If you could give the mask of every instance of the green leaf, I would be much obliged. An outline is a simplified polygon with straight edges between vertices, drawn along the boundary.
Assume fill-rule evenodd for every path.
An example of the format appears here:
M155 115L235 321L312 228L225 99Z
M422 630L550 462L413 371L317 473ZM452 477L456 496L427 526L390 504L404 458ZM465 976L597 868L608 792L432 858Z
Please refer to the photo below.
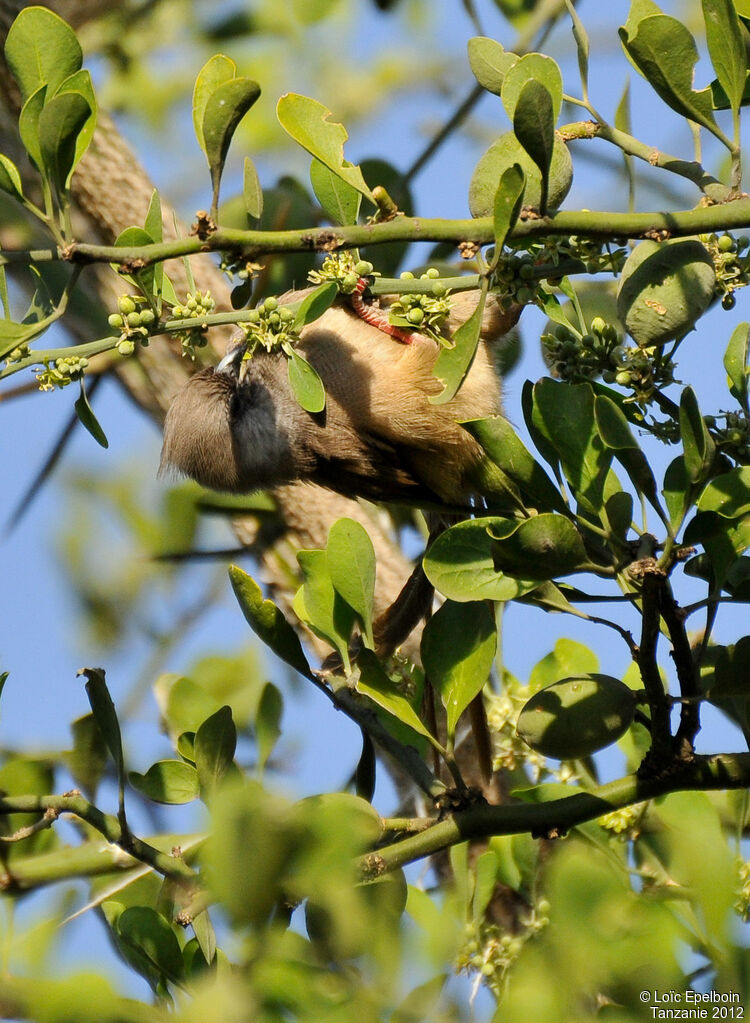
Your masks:
M686 466L686 460L684 456L679 456L670 463L665 473L662 491L669 515L671 525L675 532L679 529L692 503L698 488L694 487L689 478Z
M709 91L697 92L692 89L694 69L699 55L695 42L686 26L672 17L659 13L644 17L635 23L629 19L627 26L618 29L622 45L636 67L651 85L664 102L679 114L704 126L726 142L714 119Z
M503 104L510 119L514 120L516 107L523 88L530 80L534 80L546 88L552 100L553 124L560 115L563 95L563 80L559 65L551 58L539 53L530 53L520 58L507 72L503 82L501 95Z
M478 36L469 39L467 46L468 59L471 70L478 83L487 91L500 97L504 77L510 69L519 59L516 54L505 51L502 45L492 38Z
M748 396L747 366L750 341L750 324L745 322L738 325L733 332L725 353L723 362L728 378L730 392L744 408L747 404Z
M494 894L498 878L498 859L493 849L488 849L480 855L475 864L475 883L472 901L472 917L477 925L481 925L488 906Z
M334 588L328 568L328 557L325 550L298 551L297 556L305 581L295 597L293 607L296 614L317 635L329 643L338 652L347 673L350 669L348 646L356 616L355 612Z
M450 401L456 394L468 373L473 361L480 338L484 308L488 289L488 278L484 277L482 281L478 303L471 315L454 333L452 339L452 347L442 348L434 364L433 373L443 385L443 391L429 397L430 403L440 405Z
M218 205L219 189L224 166L230 143L238 124L260 96L260 87L256 82L249 79L237 77L222 83L209 95L205 105L202 127L206 155L210 169L213 192L213 204L214 210Z
M328 168L324 163L314 157L310 169L310 179L313 191L327 217L335 224L347 225L356 223L362 198L361 193Z
M543 379L533 387L533 424L557 453L566 476L579 501L595 514L601 506L604 483L612 455L600 439L594 420L594 394L588 383L570 384Z
M567 509L562 495L541 466L532 456L509 421L503 415L488 419L471 421L462 424L481 445L492 461L503 470L512 481L517 485L527 501L540 510L555 510L563 512Z
M336 590L360 618L369 646L373 647L373 635L372 631L376 566L373 544L364 527L353 519L343 518L335 522L329 531L327 547L327 560L331 581Z
M16 18L8 33L5 45L5 56L9 67L19 86L23 103L42 85L47 85L51 94L69 76L78 71L82 65L82 51L75 34L62 18L45 8L38 6L29 6L22 10Z
M91 668L83 668L76 674L83 675L87 678L85 687L94 718L100 730L115 765L117 775L121 785L124 781L124 761L120 728L114 704L105 681L105 673L103 669Z
M38 124L40 153L44 170L59 194L67 189L76 161L79 137L92 114L88 101L79 93L63 93L52 97L44 106L40 114Z
M706 38L710 57L719 82L730 101L731 109L738 111L742 102L746 78L746 54L743 33L732 0L702 0L703 13L706 27Z
M163 219L161 202L158 190L153 189L144 223L144 229L153 242L161 242L163 238ZM153 272L153 294L157 304L157 312L161 313L161 301L163 296L165 275L163 262L157 262L150 268Z
M183 761L165 760L154 763L145 774L131 771L128 776L131 786L152 801L164 804L180 804L187 803L197 798L200 792L199 777L195 768Z
M362 649L357 661L359 677L355 685L356 689L398 720L426 738L431 739L431 735L416 713L404 694L385 672L373 651Z
M23 188L19 172L15 164L7 156L0 154L0 190L20 199L23 195Z
M588 559L580 534L572 522L566 517L552 513L544 513L524 521L509 535L494 539L492 547L493 562L497 571L527 579L550 580L556 577L585 569Z
M152 908L145 906L131 906L121 912L117 918L115 928L117 936L126 947L145 959L158 976L172 982L181 983L184 973L184 964L179 943L175 933L167 921Z
M73 164L73 170L77 167L80 160L89 146L95 132L97 117L97 104L91 76L88 70L82 69L64 80L58 88L55 94L57 96L64 94L80 94L90 107L90 114L79 133L77 137L75 153Z
M493 204L493 227L495 251L492 263L492 268L496 266L502 252L502 248L509 233L515 225L521 210L525 183L525 176L523 170L519 164L514 164L502 173Z
M251 627L263 642L280 658L306 677L310 677L310 667L304 654L298 637L278 607L270 600L264 600L259 586L250 576L237 566L231 565L229 569L230 580L236 596L245 617Z
M83 382L81 379L80 384L80 394L74 405L76 415L81 423L102 448L108 448L108 440L91 407L88 400Z
M237 741L237 731L233 720L231 707L225 705L205 720L196 731L194 743L195 767L200 784L201 791L211 795L232 767Z
M157 189L153 189L150 199L149 205L144 223L144 229L146 233L153 242L161 242L163 239L163 222L161 202L159 193Z
M206 144L204 134L204 117L208 100L218 87L236 76L236 63L224 54L216 54L207 61L197 76L193 93L192 110L194 131L201 149L206 153Z
M338 295L338 287L335 281L329 281L321 284L307 295L300 304L291 328L292 333L299 333L305 326L319 318L333 303Z
M43 85L26 99L19 115L18 127L21 140L27 153L35 165L41 170L43 165L39 135L39 121L45 102L48 89L47 85Z
M696 485L704 482L711 468L715 452L715 446L700 411L695 393L691 387L686 387L681 394L679 419L680 425L680 433L683 445L686 468L689 480Z
M524 581L500 575L495 569L492 558L492 539L489 534L488 526L496 532L516 527L516 520L494 517L485 517L458 523L442 533L429 548L423 560L423 567L429 581L444 595L453 601L462 602L483 599L509 601L538 586L538 581Z
M644 494L654 507L661 510L656 481L647 458L633 435L624 413L617 403L606 395L598 394L595 398L594 410L597 429L602 440L606 446L614 451L617 458L624 467L638 492Z
M204 959L208 965L212 965L215 960L217 948L215 931L211 922L208 911L204 910L196 916L192 922L193 931Z
M714 512L725 518L734 519L746 515L750 510L750 466L738 466L710 481L698 500L698 507L701 512Z
M121 274L147 296L158 297L157 283L161 277L162 283L164 277L162 264L153 264L137 270L131 274ZM116 247L135 248L154 243L154 239L148 231L138 226L131 226L122 231L115 241ZM113 265L114 269L119 270L120 268ZM193 286L188 290L195 290ZM161 274L157 268L161 268Z
M360 168L344 159L343 146L349 135L343 125L328 121L331 113L324 105L311 98L288 92L280 98L277 107L277 116L282 127L294 140L331 171L376 205L373 196L362 175Z
M263 211L263 192L255 165L249 157L245 157L243 177L243 196L246 212L251 218L259 220Z
M281 721L283 710L283 698L279 689L272 682L267 682L263 689L255 719L254 726L257 755L257 764L260 770L265 766L281 733Z
M94 798L100 781L106 769L108 755L106 743L93 715L89 713L78 718L70 724L73 740L72 749L63 754L65 764L77 786L84 790L89 798Z
M537 662L530 672L528 685L532 693L557 681L562 678L578 674L596 673L599 668L599 660L592 650L580 642L567 638L560 638L555 644L554 649Z
M497 639L494 617L487 602L447 602L427 621L421 643L421 657L426 673L439 695L447 713L447 729L449 737L454 735L460 716L483 687L492 668L496 651Z
M566 6L572 22L572 30L576 45L579 70L582 86L585 94L588 84L588 72L590 45L588 35L584 26L580 19L573 3L571 0L565 0Z
M606 446L615 450L638 449L639 445L633 435L627 420L619 406L611 399L603 395L596 395L594 406L594 412L597 428L602 439Z
M547 88L538 81L531 79L525 83L518 97L513 116L513 130L518 140L539 169L541 177L541 194L539 207L542 215L546 213L549 179L555 137L552 98Z
M318 413L324 410L326 402L326 393L322 381L314 367L305 359L289 344L284 344L283 349L288 359L287 365L289 382L296 399L301 407L311 413Z
M499 181L504 171L518 163L526 176L522 204L538 208L541 200L541 177L538 169L512 131L503 134L492 144L479 160L472 175L469 191L469 207L473 217L492 216ZM558 208L569 191L573 178L572 162L566 144L560 139L555 137L549 178L548 201L549 208Z

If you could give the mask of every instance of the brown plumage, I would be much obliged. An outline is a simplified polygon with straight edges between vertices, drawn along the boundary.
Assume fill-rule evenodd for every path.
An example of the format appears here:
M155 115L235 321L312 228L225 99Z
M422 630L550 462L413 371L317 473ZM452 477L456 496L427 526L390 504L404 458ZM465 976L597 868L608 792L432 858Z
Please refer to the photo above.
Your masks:
M244 378L240 380L239 357L217 373L211 368L195 374L174 400L165 423L161 469L172 467L213 490L248 492L298 480L308 480L347 495L377 500L405 500L465 504L475 490L473 475L482 455L478 446L457 420L490 416L500 411L500 386L489 345L482 342L468 376L455 398L444 405L432 405L428 399L442 388L432 373L439 346L426 337L405 345L365 322L343 306L335 306L303 330L297 350L315 367L324 384L327 397L325 411L313 415L299 407L288 382L285 356L258 351L244 368ZM504 313L493 299L487 300L482 337L490 342L502 336L518 320L518 306ZM455 294L449 327L453 332L476 306L476 292ZM287 301L302 297L304 292L286 296Z

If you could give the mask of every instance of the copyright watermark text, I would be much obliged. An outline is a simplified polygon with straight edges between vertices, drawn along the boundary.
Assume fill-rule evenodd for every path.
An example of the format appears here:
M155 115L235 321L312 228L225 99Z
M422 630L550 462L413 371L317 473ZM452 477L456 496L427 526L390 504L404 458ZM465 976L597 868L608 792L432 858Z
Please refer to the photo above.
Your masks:
M665 991L653 990L642 990L639 997L642 1003L649 1006L652 1020L688 1019L705 1020L741 1020L746 1018L744 1008L740 1003L740 994L732 991L720 991L698 992L689 989L683 990L670 989Z

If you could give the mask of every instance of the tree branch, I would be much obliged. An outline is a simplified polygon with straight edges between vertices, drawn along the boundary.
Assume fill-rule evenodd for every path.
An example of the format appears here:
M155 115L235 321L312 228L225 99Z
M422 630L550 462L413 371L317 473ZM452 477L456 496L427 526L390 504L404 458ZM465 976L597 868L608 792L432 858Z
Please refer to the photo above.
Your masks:
M542 803L523 803L511 805L478 805L459 812L420 833L361 857L358 864L361 876L370 880L464 841L482 839L497 835L530 833L535 837L558 838L576 826L618 809L673 792L688 790L738 789L750 786L750 753L696 757L690 764L683 763L675 770L656 777L641 778L637 775L630 775L587 792L579 791L572 795Z

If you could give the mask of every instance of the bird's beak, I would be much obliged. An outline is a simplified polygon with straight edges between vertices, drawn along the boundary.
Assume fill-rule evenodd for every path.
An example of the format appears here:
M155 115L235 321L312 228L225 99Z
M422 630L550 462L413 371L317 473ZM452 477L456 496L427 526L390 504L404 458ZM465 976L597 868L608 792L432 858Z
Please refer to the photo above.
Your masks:
M243 358L246 348L246 338L242 334L233 338L230 342L225 355L218 364L215 369L215 373L228 373L236 375L241 382L244 377L246 371L243 367Z

